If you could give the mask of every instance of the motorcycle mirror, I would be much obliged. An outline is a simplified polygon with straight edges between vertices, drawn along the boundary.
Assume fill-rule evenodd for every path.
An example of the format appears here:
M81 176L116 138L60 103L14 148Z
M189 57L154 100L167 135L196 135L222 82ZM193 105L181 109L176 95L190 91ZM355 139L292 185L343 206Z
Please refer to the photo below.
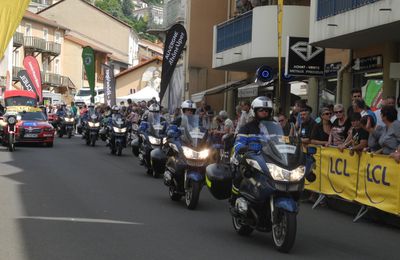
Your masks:
M313 171L309 171L311 172L306 176L306 180L311 183L315 181L316 180L316 176L314 172Z

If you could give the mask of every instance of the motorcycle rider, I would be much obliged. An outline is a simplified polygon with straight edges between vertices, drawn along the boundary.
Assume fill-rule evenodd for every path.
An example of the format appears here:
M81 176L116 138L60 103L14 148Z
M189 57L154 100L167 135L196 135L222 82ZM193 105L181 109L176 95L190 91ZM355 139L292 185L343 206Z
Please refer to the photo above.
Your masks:
M260 126L260 122L265 120L268 121L273 121L272 112L272 102L269 98L264 96L260 96L253 100L251 104L251 108L253 109L255 115L254 119L246 124L240 128L235 141L234 148L236 157L241 155L248 151L252 151L259 152L262 148L261 139L264 134ZM236 171L234 178L232 188L232 197L231 202L234 202L237 195L238 195L239 189L240 184L243 178L242 173Z
M146 132L149 128L149 118L151 117L155 117L159 116L160 118L160 125L161 123L164 127L165 130L166 123L165 119L161 116L160 111L160 106L156 103L154 103L150 105L148 109L148 113L144 115L140 124L139 131L146 133Z

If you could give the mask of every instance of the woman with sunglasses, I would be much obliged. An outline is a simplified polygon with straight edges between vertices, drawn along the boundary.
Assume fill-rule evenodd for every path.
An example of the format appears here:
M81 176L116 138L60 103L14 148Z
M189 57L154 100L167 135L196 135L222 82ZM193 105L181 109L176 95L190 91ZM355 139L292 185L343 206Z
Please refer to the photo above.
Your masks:
M330 110L325 107L321 109L320 118L321 116L321 122L314 126L314 127L311 133L311 144L318 145L327 145L328 143L329 137L331 130L331 123L330 119L332 114Z
M342 144L346 140L351 124L350 120L346 117L343 105L341 104L336 104L334 107L334 113L336 117L336 118L332 125L332 129L329 138L329 142L328 140L329 145L338 146Z

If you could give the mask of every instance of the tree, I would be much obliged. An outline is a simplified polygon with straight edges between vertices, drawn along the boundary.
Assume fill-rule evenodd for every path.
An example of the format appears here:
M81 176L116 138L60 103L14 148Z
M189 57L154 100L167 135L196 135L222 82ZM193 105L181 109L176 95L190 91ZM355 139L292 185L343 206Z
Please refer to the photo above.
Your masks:
M122 3L122 11L125 16L130 17L132 16L132 13L133 5L131 0L123 0Z
M124 14L122 11L122 9L121 4L119 0L96 0L95 5L99 8L115 17L120 19L124 19Z

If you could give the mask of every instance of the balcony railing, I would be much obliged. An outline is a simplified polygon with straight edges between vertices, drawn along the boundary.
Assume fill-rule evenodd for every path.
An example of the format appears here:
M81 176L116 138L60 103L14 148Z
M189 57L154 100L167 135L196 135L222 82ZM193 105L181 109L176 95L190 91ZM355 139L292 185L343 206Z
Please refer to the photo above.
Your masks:
M15 32L13 38L13 46L15 47L19 47L23 45L24 43L24 38L23 33L17 32Z
M35 51L42 52L46 49L46 42L44 39L32 36L25 36L24 39L24 46L27 50L28 49Z
M251 42L252 38L252 27L253 11L248 12L235 18L217 26L217 53Z
M43 73L42 76L43 82L44 85L55 86L61 86L62 82L62 76L59 74L49 73ZM44 77L43 75L44 74Z
M13 79L14 81L19 80L17 75L19 71L23 70L25 68L19 67L17 67L13 66L12 71Z
M60 44L55 42L47 41L46 44L45 52L53 56L56 56L60 55L61 51L61 46Z
M317 20L321 20L330 17L334 16L338 14L346 12L378 1L380 0L318 0L317 5Z

